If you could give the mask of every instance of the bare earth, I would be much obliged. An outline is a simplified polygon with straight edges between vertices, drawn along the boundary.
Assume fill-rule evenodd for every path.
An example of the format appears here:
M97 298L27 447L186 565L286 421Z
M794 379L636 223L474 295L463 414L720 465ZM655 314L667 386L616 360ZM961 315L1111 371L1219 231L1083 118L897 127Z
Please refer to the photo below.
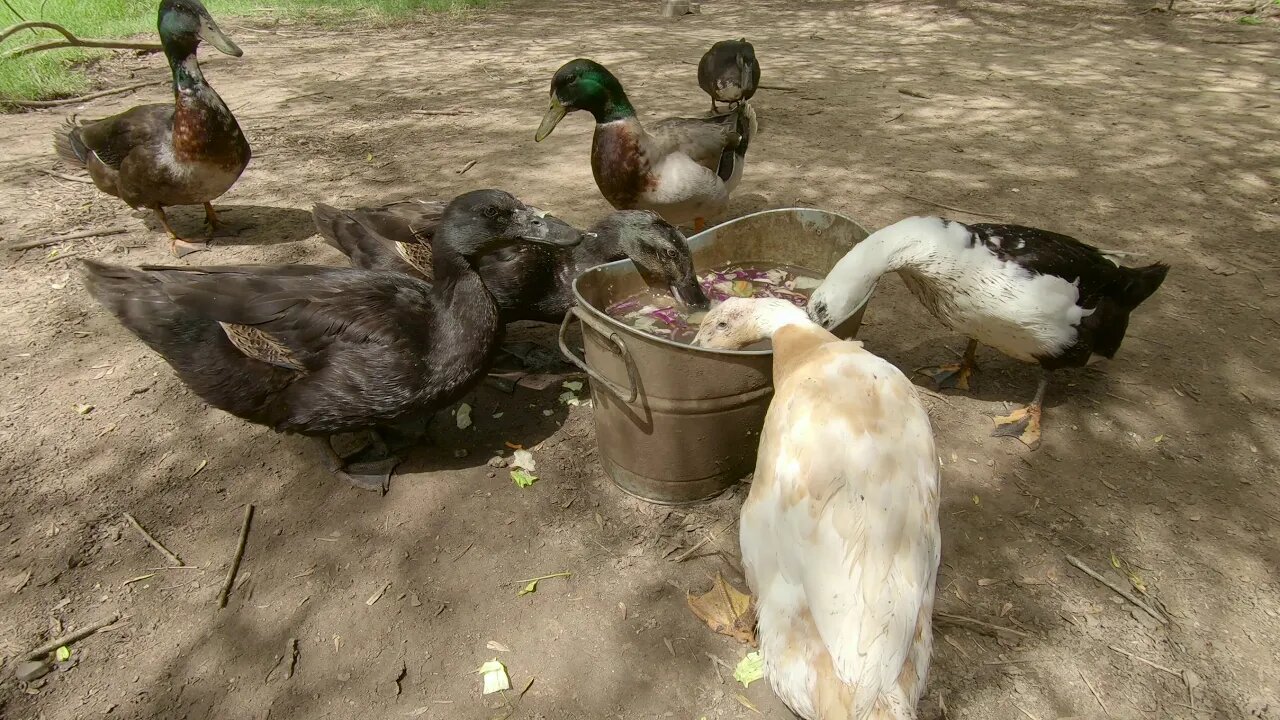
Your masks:
M589 175L589 119L575 114L542 146L532 142L552 71L576 55L605 61L622 79L644 119L706 110L693 65L714 39L752 38L771 86L755 98L762 125L733 212L805 204L843 212L872 229L943 203L1053 230L1174 266L1163 289L1135 315L1123 352L1107 367L1066 374L1051 391L1042 450L988 437L990 419L1032 395L1037 371L984 350L977 393L927 396L944 464L944 549L937 608L1018 633L940 622L924 716L960 718L1280 718L1280 496L1277 492L1280 292L1275 248L1280 239L1280 68L1276 28L1141 11L1154 2L705 2L702 15L666 22L651 3L518 3L460 19L429 17L391 29L346 32L223 21L246 54L239 60L207 53L206 74L235 111L255 149L254 163L219 205L237 233L194 263L341 263L309 226L310 203L353 204L500 186L582 225L608 212ZM527 718L788 718L764 682L744 690L713 657L733 667L747 650L703 627L686 609L685 591L704 591L717 571L738 583L735 517L746 486L708 504L672 510L627 499L601 475L587 409L558 404L559 389L477 392L473 428L460 432L446 412L383 499L332 481L308 442L245 423L197 401L162 362L88 299L75 274L74 255L122 263L169 262L161 236L115 199L55 176L49 134L70 111L99 116L169 95L159 86L75 108L0 117L0 234L7 244L90 228L125 227L128 233L8 254L0 294L0 549L0 716L15 718ZM861 338L904 370L952 359L962 347L891 278L875 298ZM73 646L76 666L24 689L10 671L27 649L120 612L121 623ZM542 480L524 491L484 462L510 442L535 447ZM258 507L238 584L225 611L215 606L246 502ZM1164 628L1064 561L1071 553L1172 616ZM104 63L102 87L166 77L161 55ZM121 518L129 511L194 569L170 570ZM497 656L511 669L512 693L482 697L477 666ZM571 571L518 598L518 580ZM293 637L300 652L292 678L278 662ZM182 228L199 230L198 207L178 212Z

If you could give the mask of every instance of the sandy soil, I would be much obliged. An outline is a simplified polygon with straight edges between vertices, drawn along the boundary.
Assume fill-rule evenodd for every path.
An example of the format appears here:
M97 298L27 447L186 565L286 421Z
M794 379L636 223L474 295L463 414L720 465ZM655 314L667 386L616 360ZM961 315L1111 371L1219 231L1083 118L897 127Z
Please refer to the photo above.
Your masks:
M874 228L941 203L1056 230L1174 266L1165 287L1135 315L1124 350L1108 367L1069 374L1051 392L1042 449L988 437L989 417L1031 396L1036 371L986 350L977 392L928 398L944 463L944 553L937 608L1018 632L941 624L923 716L962 718L1280 718L1280 656L1277 331L1280 125L1276 29L1141 11L1151 2L704 2L704 14L665 22L650 3L517 3L483 14L341 33L224 21L245 58L208 57L207 75L236 112L256 151L250 169L220 204L238 233L193 262L341 262L313 235L307 212L313 201L350 204L500 186L583 224L608 211L590 179L588 118L574 115L543 145L532 142L551 73L568 58L590 55L614 68L646 118L705 110L693 64L713 40L744 35L754 40L770 90L756 96L762 125L733 212L805 203L845 213ZM699 507L661 508L625 498L600 473L587 409L558 405L557 391L477 392L474 428L459 432L446 416L381 499L330 481L309 445L207 408L181 386L167 367L91 302L75 277L73 256L127 263L168 262L161 237L115 199L37 171L56 169L48 141L63 111L0 116L0 233L8 244L86 228L127 227L126 233L6 255L0 295L0 660L7 666L46 639L120 612L122 622L74 646L76 666L23 688L7 673L0 688L0 715L15 718L153 717L160 718L727 718L788 717L763 682L743 690L711 657L734 666L745 649L700 627L683 600L721 571L736 580L734 519L744 488ZM962 348L891 278L875 299L861 337L903 369L948 360ZM1128 587L1127 569L1173 620L1163 628L1063 560L1069 552ZM524 491L484 463L507 442L536 446L542 481ZM258 508L236 592L222 612L215 602L247 502ZM125 58L103 65L103 87L165 76L161 57ZM516 694L482 697L476 667L496 656L509 666ZM129 511L194 569L173 570L124 523ZM72 110L97 116L167 96L160 86ZM519 598L517 580L569 571ZM300 653L291 679L277 663L293 637ZM181 223L195 230L199 212L183 210Z

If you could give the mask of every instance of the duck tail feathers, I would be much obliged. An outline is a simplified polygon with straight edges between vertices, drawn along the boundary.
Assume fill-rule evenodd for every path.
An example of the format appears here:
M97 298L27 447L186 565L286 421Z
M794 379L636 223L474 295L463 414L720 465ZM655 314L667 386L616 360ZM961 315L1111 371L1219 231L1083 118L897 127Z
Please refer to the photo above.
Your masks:
M73 115L65 121L54 134L54 149L59 158L69 166L80 169L84 169L90 152L80 136L80 127Z
M313 222L317 231L327 243L345 254L350 254L339 239L338 224L345 214L344 210L322 203L315 203L312 210Z
M1136 307L1156 292L1165 279L1170 267L1164 263L1155 263L1148 266L1137 268L1125 268L1125 283L1121 293L1130 309Z

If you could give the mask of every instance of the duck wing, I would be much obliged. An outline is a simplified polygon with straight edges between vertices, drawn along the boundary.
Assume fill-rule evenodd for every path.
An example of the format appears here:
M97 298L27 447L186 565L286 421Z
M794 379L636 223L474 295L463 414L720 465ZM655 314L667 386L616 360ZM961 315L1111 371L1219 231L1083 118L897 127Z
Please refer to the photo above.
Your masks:
M70 123L66 133L68 149L80 165L85 165L91 152L105 165L118 170L126 157L136 148L163 141L167 133L171 132L173 125L174 108L172 104L151 104L134 107L122 113L102 119L81 124ZM70 161L61 143L58 144L59 154Z
M737 148L742 138L738 128L738 113L729 114L705 118L668 118L651 124L646 130L651 142L648 152L658 159L674 153L684 154L711 171L719 171L722 155Z
M1110 277L1116 273L1117 266L1096 248L1068 236L1046 230L1010 224L980 223L966 226L985 247L1003 261L1015 263L1037 274L1057 276L1071 282L1081 279L1086 282L1101 277Z
M427 280L433 278L431 240L446 203L417 200L407 200L381 206L344 210L318 203L313 207L313 217L317 230L327 242L348 256L355 267L371 270L402 272Z

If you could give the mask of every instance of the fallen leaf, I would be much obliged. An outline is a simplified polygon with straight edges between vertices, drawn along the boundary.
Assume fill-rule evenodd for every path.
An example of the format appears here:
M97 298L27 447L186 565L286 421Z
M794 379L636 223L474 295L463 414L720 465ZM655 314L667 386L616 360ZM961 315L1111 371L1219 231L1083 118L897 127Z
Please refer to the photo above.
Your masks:
M978 505L980 505L980 497L976 494L972 496L972 500L973 504Z
M722 575L718 573L711 589L702 596L687 596L687 602L692 612L714 632L727 635L745 643L755 644L754 615L751 608L751 597L735 589L726 582Z
M734 679L742 683L745 688L749 687L750 683L762 678L764 674L764 661L760 653L754 651L749 653L739 662L734 671Z
M994 579L982 578L977 581L978 586L985 587L996 584L998 581Z
M482 694L486 695L510 689L510 680L505 666L496 658L480 666L477 672L482 674L483 682Z
M486 645L487 649L494 650L500 652L510 652L510 648L499 642L491 640Z
M193 477L201 472L208 464L208 460L206 459L200 461L200 462L191 474L189 478Z
M736 700L745 707L754 712L761 714L759 710L746 698L740 694L736 694Z
M538 582L537 580L533 580L523 587L518 593L518 597L536 592Z
M1119 559L1112 550L1110 553L1110 562L1113 568L1117 569L1121 569L1121 563Z
M515 484L521 488L526 488L532 485L538 480L537 476L521 468L511 470L510 475Z
M95 406L91 404L76 404L75 407L75 411L79 414L83 415L87 415L92 412L95 408Z
M1163 434L1159 435L1158 435L1153 438L1153 443L1157 443L1157 444L1163 441L1165 436Z
M462 403L458 408L456 412L456 424L458 429L465 429L471 426L471 406L466 403Z
M366 601L366 605L371 606L378 602L386 591L391 587L391 583L386 583L371 596Z

